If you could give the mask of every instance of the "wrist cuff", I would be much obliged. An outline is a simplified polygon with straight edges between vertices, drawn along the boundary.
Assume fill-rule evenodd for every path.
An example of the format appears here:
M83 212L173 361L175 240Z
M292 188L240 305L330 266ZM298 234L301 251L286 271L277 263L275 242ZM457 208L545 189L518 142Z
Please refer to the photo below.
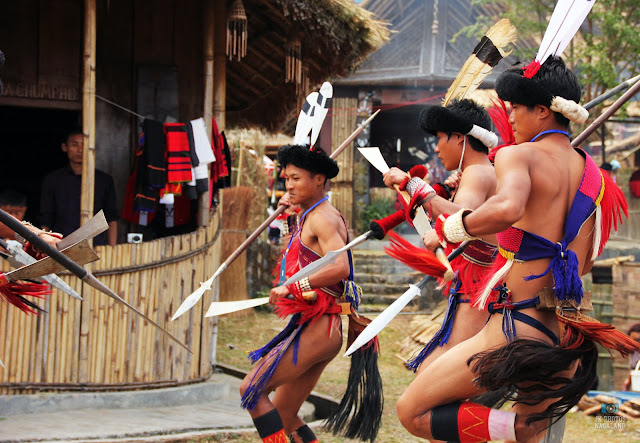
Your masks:
M472 210L466 209L461 209L461 210L450 216L446 219L443 225L443 234L447 243L460 243L464 241L476 239L466 231L463 221L464 216L472 212Z

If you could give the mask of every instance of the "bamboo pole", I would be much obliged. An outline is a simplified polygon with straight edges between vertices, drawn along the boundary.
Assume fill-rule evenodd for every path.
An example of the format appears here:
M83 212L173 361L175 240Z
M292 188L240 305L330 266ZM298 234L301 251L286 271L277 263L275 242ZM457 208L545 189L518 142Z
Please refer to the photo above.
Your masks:
M226 2L222 1L215 1L214 30L214 104L213 111L219 130L224 131L226 127L226 47Z
M204 22L203 28L204 34L203 54L204 58L204 105L203 114L208 137L211 137L212 131L213 104L214 90L214 1L205 1L203 14ZM198 202L199 226L206 226L209 221L209 204L210 190L199 195Z
M95 81L96 39L96 0L85 0L84 45L83 84L83 163L81 197L81 225L93 216L95 176Z
M80 218L82 224L89 220L93 214L94 201L95 157L95 71L96 49L96 0L85 0L84 39L83 82L83 164L81 194L81 209ZM88 347L89 321L81 321L79 356L79 382L88 381L89 377L89 351ZM90 314L89 303L83 301L81 317L88 320Z

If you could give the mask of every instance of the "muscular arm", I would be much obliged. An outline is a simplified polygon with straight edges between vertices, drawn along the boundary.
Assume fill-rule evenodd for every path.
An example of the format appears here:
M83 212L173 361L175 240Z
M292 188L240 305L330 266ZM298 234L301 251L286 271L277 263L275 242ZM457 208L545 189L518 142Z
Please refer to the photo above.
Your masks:
M475 209L482 205L487 199L493 184L492 178L486 176L486 169L470 166L464 170L464 172L453 203L439 196L434 197L429 203L425 204L425 208L431 207L431 213L434 219L443 213L448 214L452 214L463 208Z
M505 230L522 218L531 190L531 179L529 173L529 163L526 148L520 147L515 147L499 151L495 160L495 167L497 182L496 194L490 198L476 210L464 218L464 224L469 234L475 236L494 234Z

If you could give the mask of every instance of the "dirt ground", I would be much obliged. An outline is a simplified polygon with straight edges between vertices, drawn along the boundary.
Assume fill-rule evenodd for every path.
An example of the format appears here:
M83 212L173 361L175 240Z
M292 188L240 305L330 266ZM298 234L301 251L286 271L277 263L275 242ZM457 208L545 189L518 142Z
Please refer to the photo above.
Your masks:
M376 441L383 442L412 442L423 441L409 434L401 425L396 417L395 408L396 401L413 378L413 374L404 368L400 360L396 355L400 348L399 344L410 329L409 325L416 315L399 315L381 332L380 339L382 351L379 361L379 366L384 388L385 405L381 428ZM246 357L248 352L264 344L282 329L286 322L267 312L255 312L243 318L220 318L217 355L219 361L245 370L251 367ZM640 420L629 420L625 422L603 422L601 418L583 416L581 412L567 414L567 423L564 436L564 442L571 443L604 442L640 442ZM330 364L324 372L315 390L320 393L341 398L348 375L349 359L338 356ZM258 441L257 433L251 434L218 436L217 441L251 442ZM316 433L320 442L344 442L344 438L333 436L329 433L320 431ZM345 317L344 329L347 325Z

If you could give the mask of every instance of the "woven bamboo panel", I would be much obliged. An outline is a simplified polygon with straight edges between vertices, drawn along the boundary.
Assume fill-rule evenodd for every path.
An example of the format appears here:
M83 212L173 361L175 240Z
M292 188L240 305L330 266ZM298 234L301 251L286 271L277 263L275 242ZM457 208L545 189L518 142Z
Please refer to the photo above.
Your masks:
M396 191L392 189L385 187L371 187L369 191L370 198L372 203L375 202L387 200L394 202L397 197Z
M357 98L334 98L332 101L332 148L337 148L357 127ZM333 183L348 182L353 182L354 143L351 143L336 159L341 171L332 181Z
M350 183L333 183L331 190L331 204L340 211L345 218L350 229L354 229L353 222L354 224L353 215L353 189Z
M177 384L210 376L211 319L205 319L204 314L212 297L209 291L200 303L174 322L169 321L182 301L213 273L220 263L220 216L216 214L208 225L192 233L136 244L96 247L100 260L93 264L92 271L98 278L126 301L166 329L190 348L194 354L189 353L129 309L82 283L70 274L60 276L85 298L82 303L55 289L46 299L37 303L48 312L37 315L27 315L8 303L0 303L0 356L6 367L0 370L0 394L18 394L55 389L72 389L82 382L89 389L120 388L124 386L149 387L165 383ZM9 270L5 261L2 270Z

